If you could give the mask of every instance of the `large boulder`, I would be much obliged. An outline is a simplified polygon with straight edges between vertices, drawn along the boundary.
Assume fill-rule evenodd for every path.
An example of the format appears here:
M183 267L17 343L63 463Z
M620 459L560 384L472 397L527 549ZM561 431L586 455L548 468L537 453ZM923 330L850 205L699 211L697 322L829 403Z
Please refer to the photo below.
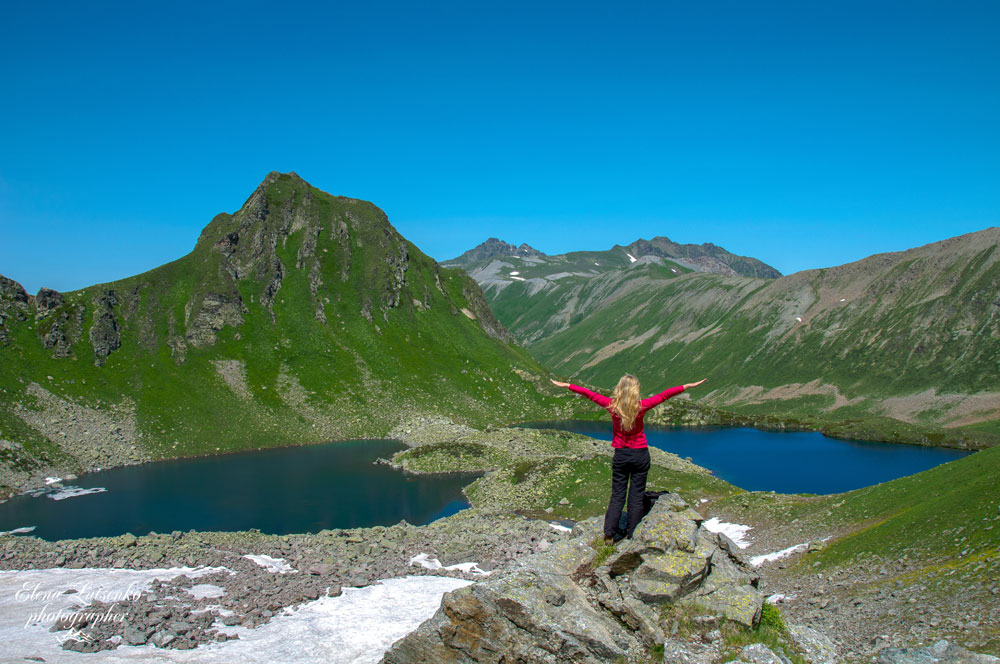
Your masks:
M574 537L517 562L514 566L477 583L446 594L434 616L396 644L383 657L386 664L422 661L465 663L494 663L523 661L597 663L642 656L650 646L665 643L664 604L695 602L702 611L752 626L758 622L764 598L756 587L758 579L728 539L702 528L702 517L676 495L668 494L661 497L635 530L633 539L621 541L612 555L598 565L597 552L589 543L600 536L600 519L589 520L574 527Z
M584 540L578 538L557 543L545 552L523 558L511 569L478 583L447 593L435 615L388 651L382 660L387 664L408 664L412 662L496 663L509 661L601 663L624 656L641 643L606 612L592 605L579 581L595 552Z

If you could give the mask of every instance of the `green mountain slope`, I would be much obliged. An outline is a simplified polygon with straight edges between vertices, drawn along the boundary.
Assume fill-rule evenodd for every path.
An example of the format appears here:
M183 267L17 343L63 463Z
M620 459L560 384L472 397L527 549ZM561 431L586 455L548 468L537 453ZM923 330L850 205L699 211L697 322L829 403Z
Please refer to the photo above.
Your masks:
M834 419L880 416L922 424L975 425L994 431L1000 407L1000 229L994 228L903 252L878 255L840 267L807 271L775 279L758 279L688 271L661 258L657 264L632 264L590 279L572 275L542 283L529 278L500 287L484 267L471 273L480 281L499 319L525 344L537 360L561 373L610 388L624 371L636 372L652 386L709 377L703 400L712 405L757 412L811 413Z
M343 438L384 436L395 424L417 413L440 414L475 425L552 416L550 407L559 403L543 385L545 373L494 318L475 282L461 271L443 269L397 233L380 209L367 202L322 193L294 174L270 174L235 214L218 214L203 231L194 250L185 257L135 277L61 294L44 289L32 297L13 281L0 277L0 472L0 492L53 468L66 472L174 456Z

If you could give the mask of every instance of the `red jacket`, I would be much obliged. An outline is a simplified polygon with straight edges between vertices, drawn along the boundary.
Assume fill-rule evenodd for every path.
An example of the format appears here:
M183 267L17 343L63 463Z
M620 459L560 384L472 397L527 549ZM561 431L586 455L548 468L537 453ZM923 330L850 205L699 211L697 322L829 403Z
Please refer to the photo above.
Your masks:
M572 391L585 396L599 405L609 410L612 416L613 430L612 448L641 448L648 447L643 428L643 418L646 411L668 399L684 391L684 386L672 387L654 396L641 400L639 409L632 430L626 432L622 428L622 424L620 416L610 410L612 400L608 397L591 391L586 388L571 384L568 389Z

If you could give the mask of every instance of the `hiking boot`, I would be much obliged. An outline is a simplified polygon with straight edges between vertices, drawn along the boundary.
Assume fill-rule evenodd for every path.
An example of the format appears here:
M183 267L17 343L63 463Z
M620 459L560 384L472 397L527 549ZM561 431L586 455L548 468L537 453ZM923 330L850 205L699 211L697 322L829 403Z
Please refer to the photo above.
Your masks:
M613 536L604 536L604 544L607 545L612 545L612 547L615 543L615 540Z

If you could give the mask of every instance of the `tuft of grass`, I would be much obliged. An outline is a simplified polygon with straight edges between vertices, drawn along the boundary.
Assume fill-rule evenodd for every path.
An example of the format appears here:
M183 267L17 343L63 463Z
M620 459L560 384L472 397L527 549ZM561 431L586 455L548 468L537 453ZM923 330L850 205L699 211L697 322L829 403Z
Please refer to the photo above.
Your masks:
M779 656L783 656L795 664L809 664L804 654L790 637L783 617L778 608L766 603L762 607L761 619L753 629L731 621L724 622L721 628L723 638L722 662L736 659L743 647L756 643L762 643Z
M759 626L764 629L770 629L778 633L787 633L787 628L783 616L778 608L772 604L765 602L762 608Z
M606 543L602 535L598 535L590 544L597 552L593 561L593 567L595 568L601 566L615 551L615 545Z

